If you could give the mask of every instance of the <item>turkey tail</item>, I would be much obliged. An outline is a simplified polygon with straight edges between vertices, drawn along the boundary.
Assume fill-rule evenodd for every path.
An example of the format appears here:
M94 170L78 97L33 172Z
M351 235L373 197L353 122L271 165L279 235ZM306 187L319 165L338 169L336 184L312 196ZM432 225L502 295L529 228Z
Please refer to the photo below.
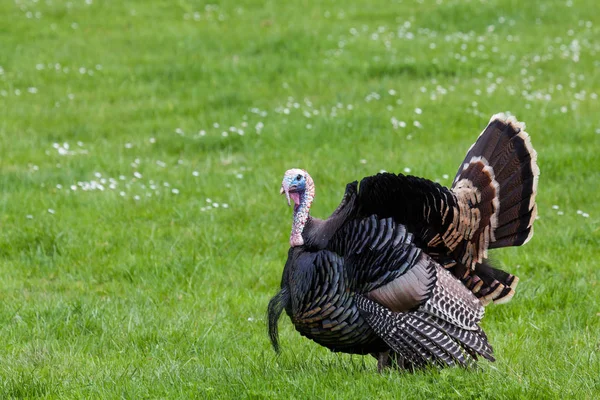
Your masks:
M503 247L519 246L527 242L533 234L533 222L537 214L535 199L540 171L537 165L537 154L531 145L531 140L525 130L525 125L514 118L500 113L492 117L490 122L470 149L456 175L452 188L457 200L460 218L459 222L464 228L466 240L459 242L452 253L457 262L452 271L485 305L491 301L498 303L507 302L512 298L519 279L515 276L493 267L487 261L487 250Z
M481 302L484 306L492 302L499 304L505 303L510 301L514 295L519 281L518 277L493 266L490 264L489 260L484 259L482 263L476 263L474 270L468 271L464 265L459 264L450 269L463 283Z
M514 118L501 114L495 114L491 119L488 125L468 152L463 163L454 180L453 190L459 189L470 182L476 190L474 195L482 198L481 203L490 196L494 196L491 207L487 206L481 209L481 220L486 219L488 212L492 230L489 239L489 249L523 245L533 236L533 223L537 214L537 209L535 201L540 170L537 164L537 154L533 148L529 136L525 131L525 125Z
M533 236L533 223L537 214L536 197L539 172L536 160L537 155L531 144L530 136L525 132L525 126L514 118L500 113L492 117L488 125L468 152L454 180L452 190L456 196L461 217L460 222L464 228L467 240L460 242L452 253L458 263L451 270L485 305L492 301L497 303L508 302L512 297L519 278L493 267L487 261L487 249L523 245Z
M403 312L394 312L365 297L358 295L355 298L357 305L363 316L379 337L405 362L415 368L420 368L430 364L442 366L450 366L459 365L465 367L473 366L478 354L494 362L492 350L483 331L479 328L475 330L466 330L441 319L421 311Z

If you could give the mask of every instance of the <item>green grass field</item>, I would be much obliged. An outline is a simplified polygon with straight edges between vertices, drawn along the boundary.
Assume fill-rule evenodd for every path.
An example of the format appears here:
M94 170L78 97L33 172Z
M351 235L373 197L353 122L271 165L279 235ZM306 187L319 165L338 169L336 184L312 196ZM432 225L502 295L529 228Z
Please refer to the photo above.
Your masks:
M266 399L465 398L600 398L600 98L600 7L596 0L517 1L513 0L283 1L200 1L4 0L0 10L0 398L262 398ZM278 193L284 170L294 167L306 168L317 182L314 216L326 217L339 203L346 183L384 169L428 177L448 186L465 153L494 113L508 111L527 123L541 170L535 237L526 246L491 252L496 262L522 278L517 294L510 304L489 307L482 323L495 349L497 363L482 362L479 370L446 369L407 374L391 371L379 375L373 358L334 354L297 334L286 316L280 321L282 354L277 358L266 335L265 313L269 298L277 292L287 252L292 213Z

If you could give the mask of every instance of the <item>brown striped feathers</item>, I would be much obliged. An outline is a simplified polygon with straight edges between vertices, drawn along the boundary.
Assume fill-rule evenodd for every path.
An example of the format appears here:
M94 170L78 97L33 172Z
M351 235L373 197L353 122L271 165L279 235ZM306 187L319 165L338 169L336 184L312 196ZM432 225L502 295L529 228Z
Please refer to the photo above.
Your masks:
M462 279L486 304L493 300L498 303L510 301L519 279L515 276L491 267L486 259L488 249L523 245L533 236L533 223L537 214L536 198L539 173L537 162L537 154L531 144L530 136L525 132L525 125L514 118L500 113L492 117L488 125L468 152L463 163L454 180L452 191L456 194L459 210L459 231L467 231L470 235L463 235L463 241L452 251L456 260L468 268L455 268L456 276Z
M457 187L463 179L476 180L477 191L491 191L488 184L477 182L483 174L472 174L472 164L487 164L488 168L484 175L488 175L492 180L493 190L497 192L497 204L499 208L497 214L493 220L493 239L490 244L490 248L496 248L510 246L518 246L527 242L533 234L533 223L537 214L537 209L535 201L540 170L537 164L537 154L531 144L531 139L525 131L525 124L519 122L513 117L508 117L502 113L493 116L488 125L468 152L463 163L456 176L452 189L456 192Z

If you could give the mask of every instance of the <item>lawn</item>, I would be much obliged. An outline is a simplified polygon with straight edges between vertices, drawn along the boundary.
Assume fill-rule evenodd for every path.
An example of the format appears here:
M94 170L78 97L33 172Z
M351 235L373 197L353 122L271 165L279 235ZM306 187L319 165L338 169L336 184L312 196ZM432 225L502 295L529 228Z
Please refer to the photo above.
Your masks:
M600 57L600 8L596 0L517 1L513 0L229 1L4 0L0 6L0 398L262 398L266 399L399 398L600 398ZM482 362L478 370L445 369L408 374L390 371L378 375L374 358L334 354L299 336L285 315L280 322L282 354L275 356L266 333L266 305L277 291L288 248L291 212L278 192L286 168L305 167L316 181L315 216L326 217L339 203L346 183L384 169L427 177L448 186L466 151L494 113L508 111L527 123L541 170L535 236L525 247L495 250L491 257L522 280L512 302L488 307L483 325L496 352L496 363Z

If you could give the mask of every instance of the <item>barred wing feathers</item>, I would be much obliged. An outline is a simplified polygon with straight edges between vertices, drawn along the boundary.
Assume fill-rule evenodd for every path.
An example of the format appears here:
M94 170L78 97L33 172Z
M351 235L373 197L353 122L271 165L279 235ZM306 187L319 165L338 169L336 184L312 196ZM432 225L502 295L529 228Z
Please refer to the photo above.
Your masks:
M483 306L466 288L413 243L414 238L403 225L396 224L392 218L380 219L373 217L350 221L335 234L328 249L313 251L296 247L290 253L281 293L273 300L272 315L276 316L280 307L277 299L290 297L286 308L296 329L303 335L332 350L359 354L380 353L391 349L394 355L404 360L414 368L429 364L466 366L474 362L478 354L492 360L492 350L478 325L483 315ZM270 326L271 340L276 343L276 319Z

